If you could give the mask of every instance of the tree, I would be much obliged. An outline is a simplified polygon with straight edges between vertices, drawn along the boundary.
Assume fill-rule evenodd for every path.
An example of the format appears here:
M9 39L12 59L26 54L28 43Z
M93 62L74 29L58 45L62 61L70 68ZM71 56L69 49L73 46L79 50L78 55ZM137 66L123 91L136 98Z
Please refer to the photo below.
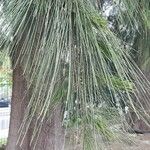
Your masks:
M99 12L96 1L88 0L74 0L70 1L66 0L45 0L41 1L35 0L30 1L28 0L8 0L3 3L3 9L2 13L4 17L1 25L6 26L5 32L8 38L4 38L4 34L2 34L0 43L4 50L8 49L8 55L11 57L14 71L14 83L12 103L12 115L14 114L16 119L11 118L10 131L8 142L7 150L19 150L25 145L24 149L56 149L60 149L61 142L65 146L68 141L63 138L71 129L71 135L73 134L81 140L80 144L83 149L100 149L99 141L95 138L99 135L108 140L114 137L115 131L109 128L110 122L112 126L122 121L123 116L121 102L134 111L137 116L142 118L145 122L149 117L146 113L139 100L136 96L137 91L142 93L149 88L149 84L139 69L125 50L120 39L109 29L106 19ZM121 1L127 8L129 20L133 17L132 4L137 4L137 0L133 0L132 3L127 0ZM15 133L15 142L10 141ZM27 91L28 95L24 95L24 92L18 90ZM105 114L112 114L111 119ZM76 138L74 145L79 144ZM13 126L17 127L13 133ZM137 13L142 13L136 8ZM140 92L137 87L141 86ZM149 104L145 99L144 103ZM145 4L146 0L141 1ZM13 124L18 121L17 125ZM22 105L24 109L20 109ZM15 116L19 113L19 117ZM17 93L17 98L14 97ZM142 95L147 97L149 95ZM20 99L19 103L16 102Z
M132 58L147 77L148 79L149 77L149 47L149 24L148 20L145 20L145 18L149 18L149 13L150 11L149 6L149 2L145 0L145 3L138 1L137 2L134 6L134 8L130 11L126 11L126 9L124 9L120 10L120 9L122 5L122 1L119 2L121 3L115 4L117 5L109 3L108 2L107 7L112 7L110 12L109 13L107 12L108 21L110 22L112 31L118 34L117 35L117 36L122 39L123 43L122 43L126 49L132 57ZM134 121L130 121L132 122L133 129L137 132L142 132L140 133L149 132L149 127L145 124L142 129L142 126L138 124L144 124L143 121L138 118L134 115L131 115ZM144 98L144 96L143 95L137 94L141 102L141 104ZM142 104L146 111L147 110L149 109L149 106ZM143 13L144 13L144 17L139 12L137 15L137 10ZM120 20L120 13L122 14L121 16L123 21L119 22ZM129 7L132 3L132 1L128 3ZM131 15L133 19L132 19L127 15L130 14L129 16ZM146 99L150 99L148 98L146 97ZM136 125L136 129L134 128Z

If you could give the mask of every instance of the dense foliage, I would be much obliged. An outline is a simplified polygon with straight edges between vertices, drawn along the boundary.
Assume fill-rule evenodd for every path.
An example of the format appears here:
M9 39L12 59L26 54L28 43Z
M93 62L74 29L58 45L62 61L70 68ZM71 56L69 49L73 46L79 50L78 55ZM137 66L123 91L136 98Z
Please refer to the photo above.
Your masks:
M118 16L115 17L118 29L109 28L110 23L103 14L104 5L98 5L96 0L32 0L7 0L3 2L1 14L2 18L1 26L4 27L0 37L0 44L4 52L11 57L14 69L18 64L22 66L27 80L28 88L32 92L28 106L20 130L20 137L19 141L23 140L33 119L35 122L33 139L37 137L45 119L50 119L49 117L57 105L63 105L62 122L66 130L69 129L77 130L84 150L98 148L102 146L97 139L99 134L108 140L115 136L116 132L111 127L125 120L124 111L125 106L136 113L136 115L146 121L149 116L143 107L143 103L149 105L148 99L150 95L144 94L150 90L148 82L131 57L129 52L132 48L126 46L127 39L123 34L121 26L127 24L127 26L133 29L138 25L141 26L141 22L144 22L143 26L148 28L149 24L147 17L149 16L149 9L147 6L148 0L124 0L111 2L117 8ZM139 100L138 95L143 96L143 102ZM111 118L107 116L113 114ZM126 32L129 30L126 28Z

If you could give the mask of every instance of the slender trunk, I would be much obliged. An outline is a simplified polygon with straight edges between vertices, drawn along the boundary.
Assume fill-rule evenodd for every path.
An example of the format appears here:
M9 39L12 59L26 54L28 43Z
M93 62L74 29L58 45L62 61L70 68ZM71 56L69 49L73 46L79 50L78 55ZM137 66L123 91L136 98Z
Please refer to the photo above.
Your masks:
M25 109L27 105L27 98L25 94L26 92L26 81L24 77L23 78L23 73L21 68L22 67L18 66L13 70L13 86L12 93L11 110L10 121L9 132L8 141L7 145L6 150L21 150L21 149L25 150L29 150L28 143L28 139L26 138L23 147L22 145L22 149L19 145L16 145L17 141L19 135L18 130L21 124L23 117Z

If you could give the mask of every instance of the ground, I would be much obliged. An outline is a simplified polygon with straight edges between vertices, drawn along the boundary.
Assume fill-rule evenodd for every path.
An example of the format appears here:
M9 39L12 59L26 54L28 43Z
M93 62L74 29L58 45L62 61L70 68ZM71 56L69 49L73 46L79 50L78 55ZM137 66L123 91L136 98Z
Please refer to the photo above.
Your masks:
M133 137L134 140L135 138L135 143L129 144L124 144L124 146L121 142L121 144L116 142L111 144L111 146L107 149L110 150L150 150L150 134L148 133L146 134L141 134L135 135L137 134L132 135Z

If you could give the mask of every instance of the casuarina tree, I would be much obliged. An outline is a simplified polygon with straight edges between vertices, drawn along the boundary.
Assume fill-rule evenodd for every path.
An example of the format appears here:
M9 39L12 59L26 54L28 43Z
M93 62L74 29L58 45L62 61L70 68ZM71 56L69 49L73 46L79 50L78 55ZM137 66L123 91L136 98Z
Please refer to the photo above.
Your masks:
M13 72L13 90L11 108L11 116L7 150L58 150L69 149L98 150L104 148L104 143L114 139L123 139L124 135L123 131L118 129L114 131L114 126L117 124L121 125L126 123L125 114L125 107L129 108L139 118L148 124L149 115L142 105L149 105L149 94L150 86L148 81L144 76L130 55L121 38L109 28L109 24L103 13L103 1L89 0L45 0L41 1L37 0L3 0L1 8L1 25L0 44L2 52L8 55L11 59ZM145 26L148 26L148 9L146 4L147 0L131 0L124 0L120 1L114 1L114 4L120 3L118 23L122 23L126 20L130 20L130 25L136 25L135 15L141 15L141 21L145 22ZM143 97L142 104L137 94L139 94Z

